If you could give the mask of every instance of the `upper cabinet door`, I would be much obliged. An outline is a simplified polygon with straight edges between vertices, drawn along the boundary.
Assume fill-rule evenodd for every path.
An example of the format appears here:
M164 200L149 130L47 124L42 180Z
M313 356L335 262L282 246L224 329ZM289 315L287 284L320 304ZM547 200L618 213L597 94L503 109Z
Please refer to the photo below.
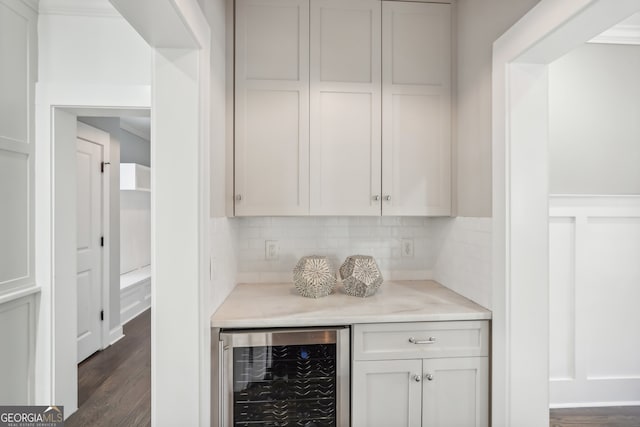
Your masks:
M304 215L309 214L309 0L236 0L235 131L235 214L240 216L259 215Z
M311 215L380 215L381 157L381 2L374 0L311 0L310 41L310 170Z
M383 33L382 46L383 66L382 70L383 90L382 98L383 192L382 215L450 215L451 211L451 105L451 19L450 4L413 3L384 1L383 5L382 24Z

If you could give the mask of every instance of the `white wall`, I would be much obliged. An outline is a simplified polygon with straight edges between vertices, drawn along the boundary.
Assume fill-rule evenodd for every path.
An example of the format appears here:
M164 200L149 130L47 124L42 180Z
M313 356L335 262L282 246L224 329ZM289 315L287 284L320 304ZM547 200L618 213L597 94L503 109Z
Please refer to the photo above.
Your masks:
M233 149L226 144L233 131L227 120L226 113L232 102L232 98L227 98L227 81L226 77L227 65L227 30L226 23L227 15L233 13L233 8L227 0L215 0L213 1L199 1L211 29L211 52L210 61L211 71L210 94L210 140L211 172L210 176L211 202L210 243L211 251L210 268L211 288L209 300L209 312L213 313L230 293L237 281L238 262L237 257L237 243L239 228L236 220L225 218L226 212L228 177L227 161L233 156Z
M121 163L135 163L150 167L150 141L140 137L125 130L120 129L119 139L121 140Z
M150 265L151 261L151 207L150 200L151 196L150 192L136 191L120 191L121 206L120 213L121 218L120 237L121 244L120 249L120 274L124 274Z
M487 308L492 309L492 278L491 274L492 264L492 223L490 218L476 218L458 217L442 223L441 242L433 273L434 279L445 286Z
M497 38L536 4L540 0L458 0L456 29L457 39L457 94L455 106L457 124L454 129L457 134L457 207L459 216L472 217L490 217L492 213L491 142L491 99L492 45Z
M552 63L549 67L550 139L550 193L555 194L640 194L640 128L638 124L640 116L640 46L601 44L585 44Z
M549 225L550 241L550 403L552 407L640 405L640 316L637 303L640 299L640 264L638 260L640 252L640 196L599 197L595 196L551 196Z
M123 19L104 1L106 12L98 12L91 16L83 16L56 9L56 1L40 0L41 15L38 23L39 41L39 82L50 82L96 85L150 85L151 80L150 53L149 47L127 22Z

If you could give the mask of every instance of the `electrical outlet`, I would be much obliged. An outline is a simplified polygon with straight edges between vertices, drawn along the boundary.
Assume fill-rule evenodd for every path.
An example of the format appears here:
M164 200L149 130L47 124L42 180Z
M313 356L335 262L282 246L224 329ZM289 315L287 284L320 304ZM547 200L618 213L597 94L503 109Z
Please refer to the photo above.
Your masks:
M265 242L265 259L268 260L277 260L279 255L279 248L278 241L272 240L268 240L266 241Z
M401 257L409 257L409 258L414 256L414 243L413 239L401 239Z

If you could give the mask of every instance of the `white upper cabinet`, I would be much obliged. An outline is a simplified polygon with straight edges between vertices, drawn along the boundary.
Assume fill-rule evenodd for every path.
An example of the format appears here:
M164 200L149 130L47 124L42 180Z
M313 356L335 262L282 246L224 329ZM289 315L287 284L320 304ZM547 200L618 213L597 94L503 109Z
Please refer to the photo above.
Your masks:
M381 157L381 2L376 0L311 0L310 35L310 188L312 215L380 215Z
M416 3L385 1L382 7L382 100L382 180L383 196L382 215L450 215L451 209L451 105L451 13L449 4Z
M304 215L309 214L309 0L236 0L235 134L235 213L240 216L259 215Z
M239 216L264 215L388 215L446 216L451 214L451 105L451 6L447 4L370 0L236 0L235 53L235 214Z

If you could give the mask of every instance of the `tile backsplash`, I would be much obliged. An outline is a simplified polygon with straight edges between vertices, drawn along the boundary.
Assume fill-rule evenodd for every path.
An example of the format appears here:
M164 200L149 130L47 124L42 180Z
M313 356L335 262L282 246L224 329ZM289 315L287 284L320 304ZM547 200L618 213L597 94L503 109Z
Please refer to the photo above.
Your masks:
M326 255L337 269L347 256L357 254L371 255L375 257L386 279L430 279L436 262L443 239L443 229L453 218L395 217L253 217L234 219L237 227L238 280L255 282L291 280L291 273L298 259L306 255ZM266 243L275 242L277 253L275 259L266 259ZM403 243L408 246L404 255L401 250Z
M492 222L491 218L478 218L458 217L445 224L441 230L442 238L438 256L433 271L433 279L464 296L490 309L492 305Z

